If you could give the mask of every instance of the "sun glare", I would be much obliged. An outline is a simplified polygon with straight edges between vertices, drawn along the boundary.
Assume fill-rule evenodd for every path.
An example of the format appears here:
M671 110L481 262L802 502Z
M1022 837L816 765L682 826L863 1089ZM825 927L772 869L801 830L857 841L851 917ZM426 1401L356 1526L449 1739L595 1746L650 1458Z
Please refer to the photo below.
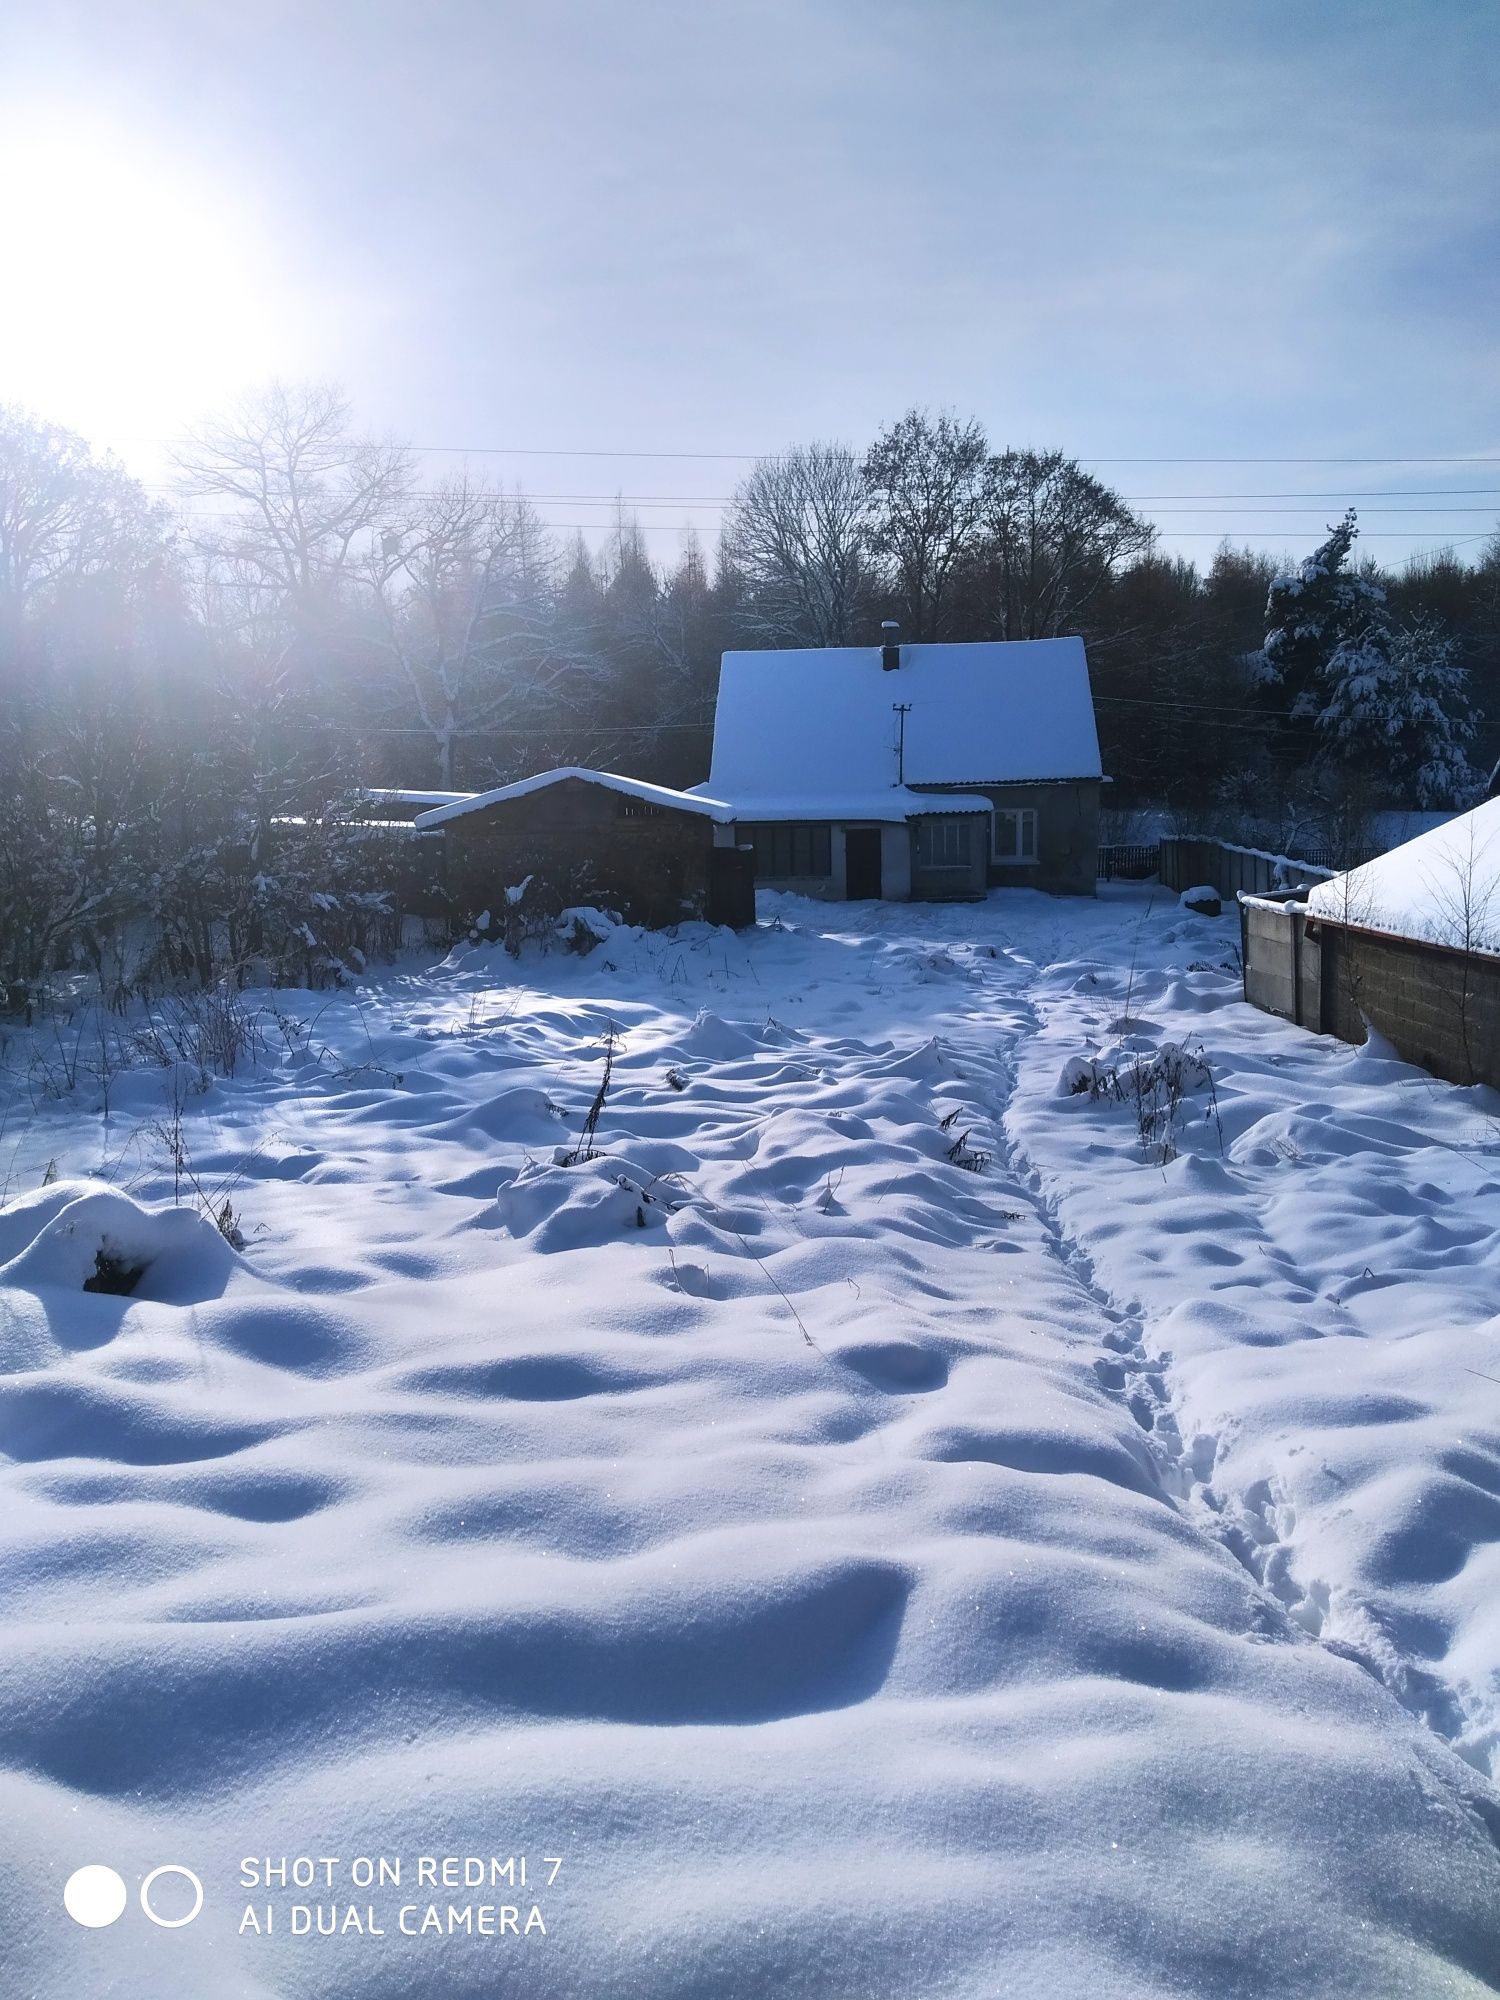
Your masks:
M163 435L275 370L280 358L270 263L238 205L182 167L111 135L46 125L0 134L0 264L6 294L0 307L0 397L82 431L98 444Z

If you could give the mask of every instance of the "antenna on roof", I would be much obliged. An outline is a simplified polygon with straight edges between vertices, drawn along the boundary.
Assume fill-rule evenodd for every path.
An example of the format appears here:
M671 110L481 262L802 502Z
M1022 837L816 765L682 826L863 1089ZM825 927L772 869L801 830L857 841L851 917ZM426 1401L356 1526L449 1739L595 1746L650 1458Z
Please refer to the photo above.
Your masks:
M908 703L897 703L892 705L898 720L898 741L897 746L898 774L894 784L899 787L904 784L904 749L905 721L912 705Z

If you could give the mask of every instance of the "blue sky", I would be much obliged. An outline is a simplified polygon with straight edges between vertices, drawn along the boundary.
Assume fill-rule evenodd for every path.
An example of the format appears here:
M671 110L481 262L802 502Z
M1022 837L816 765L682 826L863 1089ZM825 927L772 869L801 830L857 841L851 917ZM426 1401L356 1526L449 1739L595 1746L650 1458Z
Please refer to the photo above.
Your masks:
M46 7L13 1L0 28L0 129L12 132L6 179L26 189L31 233L2 247L21 305L0 345L0 393L88 430L151 471L156 438L269 372L339 379L367 425L430 444L544 446L598 457L474 456L473 468L525 483L558 522L603 520L608 507L573 495L640 494L663 557L690 518L707 534L747 454L819 436L860 442L913 401L979 415L996 443L1061 446L1142 501L1173 545L1205 558L1221 530L1275 549L1303 547L1350 496L1379 555L1487 533L1499 514L1500 435L1499 9L1489 0L1394 5L1082 0L844 0L511 4L197 4L152 0ZM1495 464L1147 464L1148 459L1393 460L1493 457Z

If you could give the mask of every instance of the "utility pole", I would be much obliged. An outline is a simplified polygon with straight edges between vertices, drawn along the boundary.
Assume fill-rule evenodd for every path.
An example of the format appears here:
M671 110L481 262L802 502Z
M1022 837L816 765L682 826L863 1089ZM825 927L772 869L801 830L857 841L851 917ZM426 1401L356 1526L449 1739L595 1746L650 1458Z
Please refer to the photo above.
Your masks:
M897 703L892 705L893 711L898 718L898 775L894 783L898 787L904 784L904 744L906 717L912 705L908 703Z

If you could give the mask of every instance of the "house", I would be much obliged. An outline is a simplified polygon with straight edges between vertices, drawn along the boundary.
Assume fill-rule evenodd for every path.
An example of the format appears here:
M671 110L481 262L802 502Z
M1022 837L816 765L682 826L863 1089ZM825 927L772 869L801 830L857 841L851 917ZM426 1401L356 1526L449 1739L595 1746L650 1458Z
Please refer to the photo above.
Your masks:
M753 849L758 882L827 898L941 899L978 897L998 883L1091 895L1095 889L1099 794L1103 777L1084 647L1080 638L962 644L901 644L895 625L886 624L882 646L727 652L723 657L710 776L701 792L732 805L736 841Z
M1372 1028L1404 1058L1452 1082L1500 1084L1500 798L1494 798L1370 861L1297 893L1300 899L1280 904L1265 898L1241 897L1245 994L1249 1001L1312 1029L1362 1044Z
M446 884L452 907L468 916L503 910L517 899L507 894L526 882L533 907L599 906L616 911L627 921L657 928L693 918L734 925L754 922L753 884L748 857L735 850L732 808L715 799L581 767L564 767L424 811L415 821L418 833L443 830Z

